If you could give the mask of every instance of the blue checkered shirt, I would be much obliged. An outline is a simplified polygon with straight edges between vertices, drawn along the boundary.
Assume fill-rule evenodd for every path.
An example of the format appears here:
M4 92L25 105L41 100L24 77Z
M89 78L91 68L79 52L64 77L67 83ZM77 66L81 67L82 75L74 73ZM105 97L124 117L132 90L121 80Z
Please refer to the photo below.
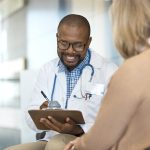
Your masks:
M67 89L66 96L66 103L65 108L67 108L68 99L69 99L72 92L77 82L80 77L81 73L81 71L84 65L89 63L89 55L88 50L84 59L76 68L71 71L68 71L68 70L63 64L60 60L59 65L59 70L57 71L62 72L64 71L66 76Z

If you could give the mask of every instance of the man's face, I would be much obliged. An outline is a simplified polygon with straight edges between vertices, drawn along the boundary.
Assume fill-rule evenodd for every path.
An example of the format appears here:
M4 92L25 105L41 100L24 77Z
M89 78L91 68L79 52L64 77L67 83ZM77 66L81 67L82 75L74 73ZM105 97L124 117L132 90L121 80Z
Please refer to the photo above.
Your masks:
M59 29L58 33L57 34L57 49L58 55L61 60L63 63L68 69L68 70L72 70L77 66L79 65L81 61L85 58L87 50L88 46L89 47L91 40L92 39L88 37L87 29L83 27L72 26L66 25L62 25Z

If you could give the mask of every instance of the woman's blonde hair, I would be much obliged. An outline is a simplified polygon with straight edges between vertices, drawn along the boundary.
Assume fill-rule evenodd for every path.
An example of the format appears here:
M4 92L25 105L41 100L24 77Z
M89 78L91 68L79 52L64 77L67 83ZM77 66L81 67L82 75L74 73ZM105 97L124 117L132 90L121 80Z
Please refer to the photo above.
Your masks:
M150 36L150 0L113 0L113 3L111 7L112 16L113 32L114 40L116 47L124 58L128 58L137 54L141 51L142 48L149 47L148 40L148 39Z

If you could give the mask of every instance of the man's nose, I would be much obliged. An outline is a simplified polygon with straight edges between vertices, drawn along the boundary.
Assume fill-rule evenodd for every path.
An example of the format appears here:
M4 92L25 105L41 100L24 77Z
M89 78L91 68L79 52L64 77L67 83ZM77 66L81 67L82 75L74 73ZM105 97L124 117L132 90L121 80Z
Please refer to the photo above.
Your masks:
M68 52L73 53L74 52L73 45L74 44L70 43L68 48L67 51Z

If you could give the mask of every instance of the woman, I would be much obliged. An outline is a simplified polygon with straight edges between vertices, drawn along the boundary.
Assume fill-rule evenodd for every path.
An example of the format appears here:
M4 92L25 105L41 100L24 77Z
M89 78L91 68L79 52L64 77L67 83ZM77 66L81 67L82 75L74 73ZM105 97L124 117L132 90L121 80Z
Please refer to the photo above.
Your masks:
M124 58L128 58L125 62L115 74L110 82L107 93L105 95L103 102L102 107L98 114L96 121L94 125L89 132L80 138L78 138L67 145L65 150L131 150L143 150L150 147L150 116L149 118L150 110L150 37L150 0L113 0L112 9L113 33L116 46L121 54Z

